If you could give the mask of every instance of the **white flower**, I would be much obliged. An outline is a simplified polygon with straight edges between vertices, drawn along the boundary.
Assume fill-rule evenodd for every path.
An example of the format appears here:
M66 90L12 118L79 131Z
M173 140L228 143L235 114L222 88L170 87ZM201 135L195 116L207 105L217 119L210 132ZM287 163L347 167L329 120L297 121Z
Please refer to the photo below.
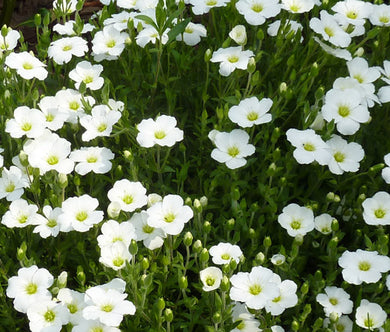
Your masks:
M38 137L44 133L45 127L45 118L43 114L39 110L34 108L32 109L26 106L18 106L14 111L14 118L7 121L5 131L9 133L11 137L17 138L21 138L25 135L29 138L34 138Z
M253 52L249 50L245 51L242 50L241 45L236 47L220 48L216 51L214 51L211 59L209 60L212 62L220 62L219 73L223 76L229 76L236 68L246 70L248 65L249 59L254 56Z
M121 113L118 111L110 110L108 106L104 105L98 105L93 107L91 111L91 115L86 115L80 118L80 123L86 130L82 136L82 140L87 142L97 137L105 137L110 136L112 129L113 125L118 122L121 117Z
M45 217L41 219L41 223L36 226L33 231L33 233L39 233L39 234L42 238L46 238L50 236L56 237L59 233L61 226L59 222L58 223L58 218L62 213L62 209L57 207L53 209L53 208L47 205L46 204L43 208L43 213Z
M268 113L268 112L272 106L273 102L270 98L264 98L260 100L256 97L251 97L241 100L239 104L230 108L228 114L229 119L233 122L244 128L264 123L269 123L272 119L272 115Z
M25 79L31 79L36 78L39 80L45 80L48 74L47 69L43 68L47 65L44 64L31 54L27 52L22 52L20 53L12 53L7 56L5 60L5 65L12 69L16 69L18 75Z
M74 29L74 26L76 22L73 20L69 20L62 24L58 23L53 26L53 31L54 31L61 35L66 35L71 36L76 35L76 33ZM90 32L94 30L94 26L89 23L84 23L84 26L82 32L81 30L81 34L84 34Z
M1 223L10 228L15 227L20 228L30 225L36 225L41 223L43 217L37 213L38 209L36 205L32 204L28 204L28 202L23 199L17 199L12 202L9 207L8 211L4 214L2 218Z
M208 13L211 8L218 7L224 7L231 0L190 0L189 3L193 5L192 10L195 15L200 15Z
M70 62L73 56L80 57L84 56L87 51L88 53L88 48L87 41L80 37L66 37L53 41L48 48L48 56L53 59L54 62L61 65Z
M68 232L74 230L81 232L85 232L103 220L103 211L95 211L99 204L98 200L86 194L79 197L72 197L68 198L63 202L61 207L63 212L58 218L58 220L61 225L61 231Z
M102 234L97 237L99 248L108 247L112 245L116 242L122 242L127 248L130 244L132 239L137 239L134 226L131 222L123 222L119 223L114 220L109 220L103 224L101 228L101 232Z
M58 98L51 96L45 96L39 101L38 105L43 114L45 118L45 127L51 130L51 131L55 131L62 128L65 122L69 118L69 114L64 111L59 109Z
M147 220L149 216L144 210L139 213L134 213L129 222L133 225L135 229L136 237L137 241L143 241L144 246L151 250L154 250L161 247L163 245L166 234L163 230L159 228L155 228L148 225Z
M221 242L217 245L213 246L209 249L209 253L212 257L212 260L214 264L219 265L229 264L231 260L233 260L238 264L243 253L238 245L233 245L229 243L225 243Z
M376 6L375 4L371 6L372 9L370 14L369 19L372 25L381 26L390 26L390 5L383 4L377 5Z
M317 33L321 34L324 39L325 40L336 46L343 47L348 47L351 41L351 38L339 25L335 18L324 10L320 11L321 19L315 18L310 19L310 28Z
M329 150L329 148L319 135L316 134L314 130L310 129L303 130L299 130L292 128L286 132L288 142L289 141L296 148L293 153L294 158L301 164L309 164L316 160L320 165L327 165L331 156Z
M98 320L87 320L83 319L80 323L79 325L73 326L72 331L73 332L99 331L100 332L121 332L120 328L108 326L102 323Z
M340 22L344 21L349 24L354 25L364 25L365 19L369 17L371 12L371 8L370 4L363 1L357 0L346 0L342 1L338 1L331 9L337 13L335 15Z
M92 90L98 90L102 87L104 83L104 79L100 75L103 70L103 65L93 65L87 61L79 62L73 70L69 72L69 77L75 82L75 86L78 90L82 81L85 83L86 87Z
M292 30L294 33L295 34L298 30L302 30L303 28L302 24L298 22L293 20L290 20L284 23L286 24L284 25L282 30L283 32L283 36L285 37L291 33ZM268 25L267 33L271 36L277 36L280 30L281 22L280 20L277 20L272 23ZM304 41L303 40L303 37L301 37L300 42Z
M272 299L280 295L279 289L277 284L275 281L274 273L267 268L257 266L252 268L251 272L239 272L231 277L230 281L232 285L229 296L232 300L236 301L245 302L248 308L254 309L258 310L264 308L268 300Z
M125 267L127 262L128 262L133 258L129 251L127 246L121 241L117 241L109 246L105 246L101 247L101 255L98 261L108 267L112 268L113 270L117 271Z
M255 319L254 315L251 314L247 309L246 305L242 303L236 302L235 301L232 313L232 319L234 323L239 321L240 322L238 326L229 332L261 332L262 330L258 328L260 324L258 320Z
M105 19L103 23L105 27L106 26L111 26L120 32L127 29L129 20L131 20L131 14L127 11L121 11L120 13L114 14L109 18Z
M109 161L115 157L115 156L110 149L103 147L83 147L79 150L72 151L69 157L73 161L79 163L75 166L75 170L79 175L84 175L92 171L93 172L99 174L107 173L111 168L113 164Z
M347 316L345 315L343 315L339 317L336 323L334 323L334 327L336 331L351 332L352 332L353 328L353 323L351 319ZM324 327L329 327L329 326L331 323L329 318L325 318L323 324L324 322Z
M352 60L347 62L348 72L349 70L350 77L354 78L361 84L366 84L375 82L381 75L379 68L380 67L368 67L368 63L366 59L359 57L357 57Z
M278 266L284 264L286 260L286 257L282 254L274 254L271 258L271 263Z
M380 280L381 276L381 273L387 273L390 269L390 257L380 255L375 251L364 251L359 249L355 252L345 251L339 259L338 264L343 268L342 273L344 280L351 284L359 285L363 283L374 283Z
M390 184L390 153L389 153L384 156L384 160L387 167L383 168L382 171L382 177L385 181L386 183Z
M390 225L390 194L383 191L378 191L372 198L368 198L364 200L362 204L363 210L363 218L365 222L369 225Z
M281 226L287 230L288 234L293 237L299 235L303 236L314 229L314 216L312 210L306 207L301 207L294 203L293 203L283 208L282 213L278 217L278 221Z
M130 37L127 33L118 31L115 27L111 26L105 26L102 31L98 31L95 35L92 41L92 49L95 61L110 60L116 60L123 51L125 47L125 40Z
M333 287L325 287L325 294L321 293L316 296L316 301L322 305L324 309L325 314L328 318L333 312L339 316L343 314L351 314L353 307L353 303L350 299L350 295L341 288Z
M156 144L162 146L166 146L171 147L177 142L183 140L183 131L176 127L177 122L174 117L165 115L161 115L154 120L152 119L145 119L140 122L137 126L139 132L136 138L138 143L143 147L147 148L152 147Z
M61 288L58 293L57 297L61 302L64 307L68 309L69 313L69 321L72 325L76 325L80 324L84 320L82 316L82 311L86 304L84 301L84 293L77 292L68 288Z
M126 179L122 179L115 182L113 188L109 190L107 195L109 200L112 202L117 202L121 205L121 210L128 212L132 212L139 208L140 208L147 204L147 200L146 191L145 187L139 182L132 182Z
M65 139L60 137L56 134L46 130L43 135L42 135L36 139L27 141L24 145L23 149L28 156L28 160L31 166L40 169L40 174L42 175L51 170L55 170L59 173L68 174L72 172L74 167L74 162L68 158L71 147L71 143Z
M203 284L203 288L202 289L207 292L217 289L218 289L221 283L222 277L222 272L219 268L215 267L209 267L200 271L200 278Z
M360 304L356 311L356 315L355 316L356 320L356 324L362 328L371 330L373 329L380 328L384 323L387 318L387 314L379 304L370 302L368 300L362 299Z
M49 331L52 332L61 332L62 326L67 324L69 320L68 311L61 304L51 300L46 300L44 301L38 301L32 305L28 307L27 311L27 315L30 322L29 323L30 330L33 332Z
M17 43L20 37L20 33L16 30L14 30L9 27L8 26L8 31L5 37L2 36L0 39L0 54L1 54L5 51L9 51L14 49L17 45Z
M18 271L18 276L11 277L8 281L8 286L6 292L7 296L14 299L14 306L17 311L26 313L29 306L44 300L51 300L51 293L47 290L53 283L54 279L47 269L39 268L35 265L32 266L27 268L20 268Z
M331 172L335 174L342 174L345 172L354 172L358 171L360 166L359 162L364 158L364 151L360 144L352 142L353 143L349 143L337 135L333 135L331 139L326 142L330 149L332 157L329 159L328 166Z
M141 31L140 31L136 37L136 44L143 48L150 42L154 43L155 45L157 39L159 39L162 44L164 45L168 42L169 38L168 36L169 28L166 29L161 36L161 40L159 34L157 30L152 26L147 26Z
M114 289L110 289L106 290L99 286L95 286L86 290L86 299L87 305L83 310L83 317L88 320L97 320L106 325L115 327L119 326L123 319L123 315L129 314L134 316L136 309L133 303L124 299L128 296Z
M245 26L241 25L236 25L229 33L229 37L233 40L239 45L243 46L246 44L247 40L247 35Z
M255 148L252 144L248 144L249 139L249 135L243 130L239 129L234 129L231 133L223 132L216 132L214 143L216 147L211 153L211 157L217 161L221 163L225 163L227 167L231 169L235 169L244 166L247 162L245 157L249 156L255 153Z
M319 5L321 4L319 0L282 0L282 8L292 13L302 13L310 11L314 6L315 5Z
M188 206L184 205L183 199L178 195L170 195L165 196L161 202L158 202L153 205L147 210L148 216L147 222L149 226L161 228L165 233L172 235L178 235L183 229L185 224L193 217L193 213L192 209Z
M268 17L269 18L274 17L280 13L281 7L278 0L239 0L235 5L239 13L244 16L245 20L250 24L255 26L262 25Z
M54 0L53 3L53 8L60 11L65 14L70 14L76 11L77 2L79 1L75 0L64 0L58 1L60 0Z
M344 49L336 48L334 48L324 43L318 38L317 37L313 37L313 38L321 47L325 52L334 56L348 61L352 59L352 56L350 52Z
M282 281L278 275L274 275L274 280L277 284L279 289L279 295L275 296L267 301L265 308L267 312L271 313L271 315L276 316L280 315L288 308L296 306L298 302L298 296L296 295L297 287L296 283L290 280L286 280Z
M20 198L24 192L24 188L26 188L30 186L27 176L17 167L11 166L9 170L5 167L2 171L2 176L0 179L0 199L5 197L9 201L13 201Z
M324 213L314 218L315 229L325 235L332 233L332 223L334 219L332 216L326 213Z
M183 40L186 45L193 46L199 43L201 39L201 37L206 37L207 35L207 31L205 27L201 24L197 24L190 22L189 22L185 29L183 33L178 35L175 39L179 41Z
M370 114L366 106L362 105L362 97L356 90L348 89L343 91L331 89L333 90L328 91L325 97L325 103L322 108L322 114L325 120L329 122L333 120L335 121L337 130L342 134L347 135L351 135L357 132L360 126L360 123L365 123L370 119Z

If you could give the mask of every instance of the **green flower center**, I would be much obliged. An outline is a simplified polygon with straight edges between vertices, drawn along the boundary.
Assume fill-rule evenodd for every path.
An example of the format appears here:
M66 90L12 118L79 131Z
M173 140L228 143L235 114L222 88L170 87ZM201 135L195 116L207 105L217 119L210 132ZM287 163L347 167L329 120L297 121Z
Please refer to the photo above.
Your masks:
M379 19L380 22L385 24L389 23L390 19L390 18L385 16L381 16Z
M206 3L207 6L215 6L217 3L217 1L215 0L208 0Z
M77 221L82 222L87 219L88 215L85 211L81 211L77 213L76 216L76 220L79 220Z
M24 62L23 67L25 70L29 70L33 69L33 66L29 63L25 63Z
M345 330L345 326L339 323L337 324L336 325L336 331L339 332L344 332Z
M244 320L241 320L241 321L237 327L236 328L240 330L243 330L246 326Z
M30 131L32 127L32 124L27 122L25 122L21 127L22 130L25 131Z
M47 157L47 162L49 165L53 165L57 164L59 160L57 156L52 155L52 157L51 155L48 159Z
M224 260L228 260L232 257L227 253L225 253L221 255L221 258Z
M301 228L301 221L299 220L293 220L290 224L290 225L293 230L297 230Z
M98 327L94 327L89 331L92 332L104 332L103 329L104 328Z
M281 296L275 298L271 301L275 303L276 303L280 301L281 300Z
M117 237L113 238L112 242L114 243L119 241L123 241L123 238L121 237Z
M187 33L191 34L192 32L193 34L193 29L189 27L186 27L184 32Z
M255 284L251 286L250 286L249 290L250 294L255 295L257 295L261 293L262 291L262 289L260 285L256 284Z
M56 316L54 312L52 310L48 310L44 315L44 318L46 322L50 322L54 321Z
M109 304L102 306L101 309L102 311L107 312L111 312L113 310L113 306Z
M57 221L53 219L49 219L47 223L45 224L49 227L52 228L56 226L57 226Z
M376 209L374 213L376 217L377 218L381 219L382 218L386 215L386 211L382 209Z
M119 267L123 265L124 261L124 259L120 257L118 257L113 260L113 265L117 267Z
M352 77L355 78L359 83L363 83L364 81L363 77L361 75L357 74Z
M227 152L230 156L234 158L235 157L241 152L239 151L238 147L234 146L231 147L229 147Z
M28 216L26 215L21 215L20 217L19 215L18 222L21 224L23 224L27 222Z
M338 114L342 117L346 117L350 114L350 110L348 106L339 106L338 110Z
M144 233L150 234L151 233L154 231L154 228L148 225L144 225L142 229Z
M229 55L228 60L230 63L235 63L239 61L239 57L235 55L231 56L230 57Z
M106 45L108 48L113 48L116 44L115 40L111 40L107 42Z
M63 47L63 51L66 51L64 52L71 50L72 48L72 46L71 45L67 45Z
M345 15L349 18L352 19L356 19L358 15L355 11L350 11Z
M208 286L213 286L215 282L215 279L213 277L209 276L210 277L207 277L205 281Z
M83 81L85 84L89 84L89 83L93 82L93 77L91 76L86 76Z
M170 223L174 221L176 216L172 213L169 213L164 216L164 221L168 223Z
M334 160L335 158L336 162L340 163L344 161L345 160L345 156L344 154L340 152L336 152L334 155Z
M96 158L98 157L92 156L91 156L87 158L87 162L90 163L96 163L98 159Z
M14 183L11 183L7 185L5 189L6 192L13 192L15 188L15 187Z
M337 298L330 298L329 301L333 306L334 304L334 306L338 304L338 302Z
M48 122L52 122L54 120L54 116L53 115L49 113L49 114L46 115L46 121Z
M127 195L123 197L122 200L125 204L131 204L134 200L133 196L131 195Z
M300 10L300 6L296 4L295 4L291 6L290 5L290 10L293 12L298 12Z
M78 310L78 308L75 304L71 303L72 304L68 304L67 307L70 313L73 314L77 312Z
M37 284L34 283L30 283L26 286L25 290L28 295L31 295L36 293L38 288Z
M374 321L371 317L370 319L368 312L367 314L367 318L364 321L364 325L368 328L372 328L370 327L374 326Z
M247 115L247 119L250 121L254 121L258 119L258 113L251 111L253 112L248 113Z
M314 145L310 143L305 143L303 146L303 148L307 151L311 152L316 150Z
M259 13L262 11L263 11L263 6L260 4L253 4L251 8L254 12Z
M103 124L100 124L97 128L98 131L101 132L105 131L107 129L107 125L105 123L101 123Z
M333 37L334 36L334 32L333 29L329 28L330 27L325 27L324 30L326 34L330 37Z
M371 266L371 264L370 263L366 261L361 261L363 262L360 262L358 266L360 270L365 272L369 270L370 270Z
M77 111L75 110L79 109L80 105L78 102L74 101L73 101L69 103L69 108L72 110Z
M156 131L154 134L155 138L158 139L163 139L166 135L166 133L164 131L160 130L161 131Z

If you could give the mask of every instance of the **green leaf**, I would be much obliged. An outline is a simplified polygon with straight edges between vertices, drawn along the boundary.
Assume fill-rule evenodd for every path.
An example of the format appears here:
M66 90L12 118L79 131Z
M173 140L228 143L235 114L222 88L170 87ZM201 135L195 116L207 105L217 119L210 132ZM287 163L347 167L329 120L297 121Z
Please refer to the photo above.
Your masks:
M168 38L169 36L168 43L169 43L176 39L176 37L180 34L184 32L186 27L190 21L190 18L187 18L174 26L168 33Z
M134 17L143 21L147 24L153 26L157 31L159 30L157 25L153 20L152 18L146 15L138 15Z

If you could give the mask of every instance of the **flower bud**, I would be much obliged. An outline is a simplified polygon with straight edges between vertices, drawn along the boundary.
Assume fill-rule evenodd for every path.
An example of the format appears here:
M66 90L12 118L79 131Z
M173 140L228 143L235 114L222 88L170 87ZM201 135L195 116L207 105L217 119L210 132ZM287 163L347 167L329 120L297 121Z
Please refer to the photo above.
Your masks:
M354 55L357 57L362 57L364 53L364 49L361 47L360 47L355 51Z
M279 85L279 89L280 93L283 93L287 91L287 84L284 82L283 82Z
M202 210L202 206L199 200L200 199L194 199L193 204L193 206L197 212L201 213L203 209Z
M132 239L129 247L129 251L133 257L134 256L137 254L138 250L138 248L136 240Z
M304 239L303 235L299 234L297 235L296 235L294 239L294 243L299 246L303 244L303 239Z
M235 220L236 219L232 218L228 220L227 223L227 228L229 231L233 229L235 224Z
M5 24L4 24L1 29L1 35L2 37L6 37L8 35L9 29Z
M132 152L128 150L124 150L126 151L123 151L123 154L125 158L126 159L130 161L132 161L134 158Z
M215 324L219 324L222 320L222 318L221 313L217 312L213 315L212 319Z
M185 233L183 242L185 246L189 247L189 245L190 247L193 241L193 237L192 233L188 231L188 232Z
M42 21L41 16L40 14L36 14L34 17L34 23L36 27L39 27L41 25Z
M150 264L149 259L146 257L145 256L142 260L142 268L143 270L147 270L149 268Z
M168 309L165 309L164 313L165 321L170 323L171 322L173 321L173 313L171 309L167 308Z
M22 150L19 154L19 159L22 165L22 166L27 167L29 164L28 159L28 155Z
M256 231L252 228L250 228L249 231L249 238L251 239L255 239L257 236Z
M309 284L306 280L302 285L301 288L301 292L303 296L307 294L309 290Z
M209 232L210 234L211 228L211 223L209 221L205 221L203 225L203 229L204 233L208 234Z
M222 291L227 292L230 288L230 283L229 278L225 275L224 275L221 281L221 283L220 287Z
M256 68L256 62L254 58L252 57L250 57L248 62L247 69L247 70L249 74L253 74L255 72Z
M204 60L206 63L209 62L212 56L212 52L211 49L207 49L204 56Z
M229 37L237 43L238 45L243 46L246 44L247 40L247 35L245 26L241 25L236 25L229 33Z
M265 248L267 248L271 247L272 243L272 241L270 237L268 236L266 236L263 241L263 244Z
M118 217L121 211L121 207L119 202L115 202L115 201L109 204L107 208L107 212L109 217L114 219Z
M148 195L148 201L147 206L149 207L153 205L158 202L161 202L162 201L162 197L158 194L154 193L152 193Z
M165 302L163 298L159 298L156 303L157 308L161 311L164 310L165 306Z
M62 187L62 189L67 187L68 183L67 175L62 173L61 173L59 174L58 175L58 182L60 186L61 189Z
M209 253L207 249L205 248L203 248L200 254L200 261L206 263L204 262L208 262L209 258Z
M259 265L263 264L265 260L265 256L263 252L259 252L255 257L255 262L258 266Z
M200 199L200 204L201 204L203 208L207 207L208 203L208 198L206 196L202 196Z
M192 199L189 197L188 196L185 200L185 205L190 206L192 206Z
M332 232L333 231L338 231L339 229L339 224L337 219L333 219L331 225Z
M180 289L186 289L188 286L188 281L186 276L181 276L178 281Z
M66 271L62 271L58 277L57 282L59 288L65 288L67 284L67 280L68 274Z
M86 277L84 272L82 266L79 265L77 268L77 270L76 277L78 281L79 281L81 285L84 285L86 280Z
M200 240L196 240L193 245L193 248L194 252L198 254L201 253L202 249L203 249L202 242Z

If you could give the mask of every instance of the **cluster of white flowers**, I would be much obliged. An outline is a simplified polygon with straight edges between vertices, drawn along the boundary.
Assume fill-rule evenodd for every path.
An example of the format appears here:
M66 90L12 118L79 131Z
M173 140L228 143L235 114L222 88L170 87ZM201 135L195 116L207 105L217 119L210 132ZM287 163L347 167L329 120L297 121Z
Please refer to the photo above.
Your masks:
M127 295L125 292L126 283L121 279L117 278L112 280L107 284L91 287L84 294L67 288L61 288L56 298L54 298L48 289L53 285L54 279L48 270L34 266L19 269L18 275L10 278L6 292L7 296L14 299L14 306L17 311L27 314L29 321L29 327L32 332L47 331L59 332L65 324L72 323L72 332L91 331L102 331L110 327L114 327L109 331L119 331L118 327L122 320L124 315L134 315L136 310L134 304L126 299Z

